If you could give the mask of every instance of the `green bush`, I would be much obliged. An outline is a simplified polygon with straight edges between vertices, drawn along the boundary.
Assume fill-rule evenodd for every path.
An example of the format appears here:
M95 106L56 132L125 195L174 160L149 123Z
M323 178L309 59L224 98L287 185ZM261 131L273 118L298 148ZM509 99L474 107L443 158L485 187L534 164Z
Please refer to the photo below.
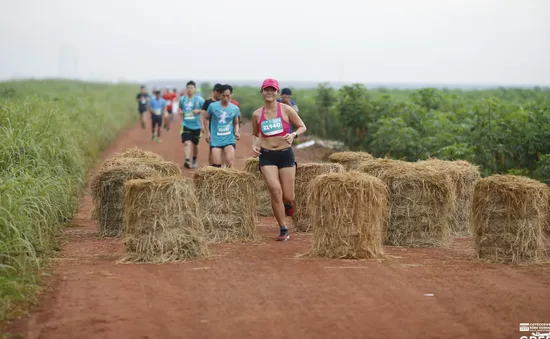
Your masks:
M50 80L46 81L21 81L0 83L0 183L0 320L5 319L13 309L14 303L29 298L36 289L38 273L44 257L56 248L56 236L63 225L69 221L76 210L79 196L85 182L87 172L96 162L100 153L121 131L137 121L135 98L138 87L133 85L109 85Z
M550 154L550 88L499 88L483 90L463 90L427 88L399 90L395 89L369 88L359 84L355 84L334 89L327 84L321 84L315 89L293 89L293 97L300 109L300 115L308 127L307 134L343 142L349 149L366 151L378 157L388 156L411 161L433 157L450 160L463 159L479 165L484 176L499 173L519 173L547 181L550 177L547 158L540 155ZM241 103L244 116L250 117L254 109L264 104L257 88L240 87L234 89L234 95Z

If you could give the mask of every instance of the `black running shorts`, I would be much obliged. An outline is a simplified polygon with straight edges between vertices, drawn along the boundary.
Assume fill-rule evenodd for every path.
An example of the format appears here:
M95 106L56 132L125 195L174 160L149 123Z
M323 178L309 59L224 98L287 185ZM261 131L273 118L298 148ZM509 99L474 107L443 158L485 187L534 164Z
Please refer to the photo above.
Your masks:
M281 150L268 150L261 147L259 158L259 163L260 171L262 166L277 166L280 170L280 168L291 167L297 167L293 150L290 146L289 148Z
M184 143L187 141L191 141L193 144L198 145L200 139L201 131L200 129L194 130L195 129L190 129L184 126L183 131L181 135L182 139L182 143Z

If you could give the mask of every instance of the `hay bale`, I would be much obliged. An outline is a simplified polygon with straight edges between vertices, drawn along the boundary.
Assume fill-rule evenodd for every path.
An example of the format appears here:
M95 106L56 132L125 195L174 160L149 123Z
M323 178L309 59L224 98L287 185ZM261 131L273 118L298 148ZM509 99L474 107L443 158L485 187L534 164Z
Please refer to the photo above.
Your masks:
M453 235L458 236L468 236L470 232L469 226L469 217L475 184L481 177L479 167L471 164L465 161L448 161L436 159L431 159L417 162L418 165L430 168L439 172L446 173L450 178L454 185L455 198L456 200L451 216L450 224Z
M250 241L259 239L256 228L257 217L256 210L257 181L253 174L233 168L217 168L208 166L201 168L194 173L193 177L201 212L201 219L204 225L209 241L218 242L239 240Z
M245 160L244 171L253 174L256 179L256 183L258 188L256 196L257 204L257 211L258 215L263 216L273 216L273 212L271 204L271 199L270 194L264 179L259 169L259 158L249 158Z
M344 166L338 163L306 163L298 166L296 170L295 185L295 209L294 214L292 217L293 228L297 231L301 231L306 232L310 230L311 226L315 224L310 221L310 213L307 207L307 200L312 192L309 186L310 182L319 175L333 173L341 173L345 171Z
M309 196L307 206L311 214L311 220L314 225L314 243L309 255L333 258L380 258L385 256L382 245L388 217L388 195L386 185L379 179L363 173L347 172L326 174L320 175L312 179L310 186L312 192Z
M153 152L147 151L137 147L132 147L134 148L129 148L122 152L118 152L113 154L109 159L121 158L144 159L148 159L155 160L164 161L164 158L158 154Z
M547 260L546 249L546 243L543 232L546 217L549 207L548 196L549 190L548 186L535 180L520 176L506 175L493 175L479 180L475 186L470 219L471 226L473 227L476 251L480 259L495 263L536 263Z
M193 180L176 176L158 178L129 180L124 185L124 223L123 242L127 254L123 261L160 263L206 257L209 253L207 247L204 228L200 218L198 201L195 194Z
M132 158L121 157L117 158L110 158L103 162L99 168L100 171L106 168L118 166L123 165L130 165L138 163L147 165L152 167L167 176L176 175L183 175L183 172L179 165L173 162L169 161L155 159L149 158Z
M363 161L373 159L372 155L366 152L353 152L346 151L342 152L336 152L331 154L328 158L329 162L342 164L347 171L353 170L355 166Z
M181 169L176 164L169 162L163 162L152 160L147 160L139 162L131 161L131 159L127 161L121 161L118 165L109 167L100 168L95 174L91 181L91 191L93 206L92 218L98 222L100 236L109 237L117 237L121 235L123 227L124 191L123 185L127 180L138 179L145 179L166 176L181 175Z
M389 202L389 219L386 244L395 246L418 247L438 247L447 245L451 234L449 222L449 215L454 207L454 187L449 177L445 173L441 173L405 161L386 159L375 159L365 163L360 167L359 171L378 177L388 186Z

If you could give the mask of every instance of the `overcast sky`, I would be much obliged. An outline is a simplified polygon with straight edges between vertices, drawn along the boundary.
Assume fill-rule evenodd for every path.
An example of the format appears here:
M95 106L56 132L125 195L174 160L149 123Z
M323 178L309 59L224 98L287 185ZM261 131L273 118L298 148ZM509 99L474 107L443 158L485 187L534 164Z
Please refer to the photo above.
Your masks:
M0 80L18 77L51 77L66 76L84 79L145 81L157 79L232 80L253 80L274 77L288 81L353 81L368 83L412 83L550 85L550 0L337 0L285 0L271 1L249 0L209 0L201 1L167 0L150 1L138 0L0 0Z

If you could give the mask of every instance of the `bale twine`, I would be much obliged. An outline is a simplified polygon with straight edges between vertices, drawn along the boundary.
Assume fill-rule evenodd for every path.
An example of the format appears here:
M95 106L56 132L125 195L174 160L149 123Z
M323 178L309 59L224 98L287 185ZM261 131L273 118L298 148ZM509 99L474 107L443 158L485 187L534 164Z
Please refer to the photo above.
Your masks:
M295 210L292 218L293 228L297 231L308 232L315 224L310 221L310 213L307 207L307 201L313 191L308 187L311 181L321 174L340 173L344 172L345 170L343 165L336 163L305 163L297 167L295 181Z
M389 202L389 219L386 244L395 246L416 247L438 247L447 245L451 235L449 220L449 216L454 207L454 187L450 179L446 174L427 169L404 161L387 159L377 159L363 163L359 170L379 178L388 186Z
M486 261L496 263L536 263L547 260L546 249L546 243L543 232L546 217L549 208L548 195L549 190L548 186L535 180L520 176L506 175L493 175L479 180L475 187L470 222L473 229L476 249L479 258Z
M308 208L311 212L311 220L314 225L314 243L308 255L332 258L384 258L383 243L384 234L388 217L388 195L386 185L379 179L363 173L352 172L334 173L320 175L311 180L310 188L312 192L308 201Z
M161 263L207 257L209 253L207 247L204 228L200 218L198 201L195 194L193 180L176 176L158 178L129 180L124 185L124 223L123 242L126 252L123 262L140 262Z
M146 179L156 177L177 175L181 175L181 170L176 164L169 162L163 162L149 160L142 162L134 162L130 161L122 162L116 166L101 168L96 173L91 181L91 193L94 206L92 216L98 222L99 230L99 235L103 237L117 237L121 235L123 229L124 191L123 185L127 180L138 179Z
M218 242L239 240L250 241L259 239L256 228L257 217L256 212L256 205L257 183L253 174L233 168L217 168L208 166L201 168L194 173L194 181L201 212L201 216L209 242Z
M273 210L272 210L270 194L264 179L259 169L259 158L249 158L245 160L244 171L253 174L256 179L256 184L258 188L256 196L257 204L257 211L258 215L263 216L273 216Z
M355 169L355 166L363 161L373 159L372 155L366 152L352 152L347 151L343 152L336 152L331 154L328 158L330 162L342 164L347 171Z
M447 161L436 159L423 160L416 163L420 166L424 166L442 173L446 173L450 178L454 185L455 199L454 209L450 215L450 220L451 232L456 236L467 236L471 233L469 226L469 217L475 184L481 177L479 167L471 164L465 161Z

